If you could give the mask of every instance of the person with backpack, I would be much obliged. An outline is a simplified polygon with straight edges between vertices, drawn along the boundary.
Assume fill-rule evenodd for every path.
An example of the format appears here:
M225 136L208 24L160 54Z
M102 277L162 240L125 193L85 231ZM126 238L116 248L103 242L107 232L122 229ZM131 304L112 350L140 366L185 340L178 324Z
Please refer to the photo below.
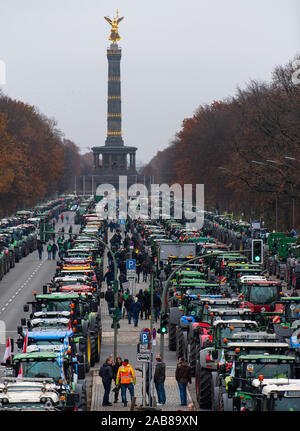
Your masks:
M109 396L111 388L111 386L113 378L113 366L112 368L113 363L113 359L112 357L108 357L105 362L102 366L99 371L99 375L102 379L102 381L104 389L104 393L102 406L112 406L112 403L109 402Z
M38 253L40 261L42 259L43 247L43 245L41 241L39 241L37 249L38 249Z
M134 396L134 384L136 384L136 379L135 374L133 369L130 365L128 359L124 359L124 360L121 367L119 367L116 382L117 387L120 383L121 387L122 401L124 403L124 407L128 406L127 405L126 393L128 388L131 398L131 400Z

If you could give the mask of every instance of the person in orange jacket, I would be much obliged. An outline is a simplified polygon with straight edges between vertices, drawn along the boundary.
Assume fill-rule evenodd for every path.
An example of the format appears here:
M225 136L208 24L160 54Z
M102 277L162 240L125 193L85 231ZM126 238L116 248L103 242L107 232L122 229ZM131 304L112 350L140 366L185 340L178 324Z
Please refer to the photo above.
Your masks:
M127 401L126 394L128 388L131 398L131 400L134 396L134 384L136 384L136 379L135 374L133 369L129 364L129 363L128 359L124 359L124 360L121 366L119 367L116 381L116 385L121 385L121 389L122 403L123 401L125 408L127 405Z

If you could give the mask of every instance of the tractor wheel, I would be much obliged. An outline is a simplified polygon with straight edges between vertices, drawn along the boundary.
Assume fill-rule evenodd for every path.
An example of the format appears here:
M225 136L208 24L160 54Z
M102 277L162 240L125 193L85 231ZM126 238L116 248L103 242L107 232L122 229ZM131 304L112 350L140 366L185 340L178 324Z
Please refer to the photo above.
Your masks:
M87 406L86 387L84 383L82 384L76 384L75 387L75 394L76 392L79 396L79 399L75 406L75 409L76 407L78 411L85 411L87 410Z
M199 361L197 361L196 372L196 392L198 404L201 409L210 410L212 406L212 379L211 372L201 366Z
M90 364L92 368L95 364L96 358L96 342L94 337L92 337L90 338L91 342L91 357Z
M91 364L91 340L89 334L87 337L87 348L85 357L86 367L86 372L89 372Z
M196 373L196 365L197 359L199 356L199 345L193 338L192 341L190 345L189 358L189 363L191 367L192 376L195 377Z
M176 328L176 358L183 357L183 334L182 327L181 329L178 325Z
M233 400L232 398L228 398L228 394L226 393L222 393L221 389L220 387L219 396L219 401L218 403L219 407L219 411L233 411Z
M176 325L170 324L169 327L169 335L168 340L169 350L172 351L176 351Z

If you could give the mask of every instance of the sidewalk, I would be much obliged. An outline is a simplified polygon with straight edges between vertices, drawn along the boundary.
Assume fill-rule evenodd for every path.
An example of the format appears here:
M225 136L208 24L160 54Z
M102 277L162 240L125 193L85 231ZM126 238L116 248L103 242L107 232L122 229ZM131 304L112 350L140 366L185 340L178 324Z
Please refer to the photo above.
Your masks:
M102 342L100 362L93 370L93 385L91 405L91 410L96 411L128 411L130 408L130 397L127 391L127 398L128 406L124 407L121 398L121 391L119 394L119 402L110 407L103 407L102 404L104 390L103 389L102 380L98 374L100 368L108 356L113 356L113 339L114 333L111 327L112 319L109 315L106 301L101 299L100 304L102 312ZM122 359L127 358L130 364L133 368L138 367L142 368L142 363L137 361L137 346L141 330L145 328L150 328L150 320L143 320L139 319L138 327L134 326L133 321L129 326L127 318L119 320L120 328L118 331L118 342L117 353ZM165 355L164 360L167 366L165 386L166 396L166 405L158 407L164 411L172 411L187 410L187 406L181 406L178 386L175 377L175 372L177 363L176 352L168 352L168 337L166 334L165 339ZM136 406L142 405L142 372L135 370L137 382L135 386ZM149 283L141 282L136 284L136 294L140 289L144 290L149 287ZM153 356L155 359L155 354L159 352L160 342L160 337L158 333L156 344L153 348ZM113 404L115 394L111 391L110 400ZM154 323L153 327L158 329L160 322ZM192 401L188 390L188 404ZM104 268L106 268L107 257L105 255ZM154 394L157 400L156 390L154 386ZM102 291L106 292L106 286ZM112 389L115 386L113 381Z

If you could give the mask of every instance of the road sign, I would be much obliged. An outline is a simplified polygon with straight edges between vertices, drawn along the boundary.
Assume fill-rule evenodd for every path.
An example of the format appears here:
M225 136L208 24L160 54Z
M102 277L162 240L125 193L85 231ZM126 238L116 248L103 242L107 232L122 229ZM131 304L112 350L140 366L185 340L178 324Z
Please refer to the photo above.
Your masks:
M153 328L152 335L153 339L157 338L156 337L157 332L155 328Z
M126 267L127 271L130 270L134 270L135 272L136 268L136 260L134 259L126 259Z
M130 279L135 279L136 277L136 271L134 270L127 270L126 275L127 273L127 278Z
M139 343L138 348L138 353L150 353L150 349L148 348L148 344L143 344Z
M137 361L140 362L149 362L150 360L150 353L137 353Z
M274 324L275 323L280 323L280 316L276 315L278 316L274 316L272 320Z
M142 332L141 335L141 344L143 344L148 345L150 341L149 338L149 334L146 332Z

